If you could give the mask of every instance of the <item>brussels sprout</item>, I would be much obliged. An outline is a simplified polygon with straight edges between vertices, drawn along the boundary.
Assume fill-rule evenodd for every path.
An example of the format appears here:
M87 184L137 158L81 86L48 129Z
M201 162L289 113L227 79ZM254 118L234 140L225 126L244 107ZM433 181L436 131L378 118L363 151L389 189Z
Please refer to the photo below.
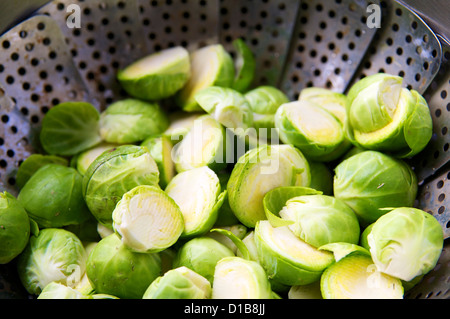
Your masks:
M261 221L256 224L254 238L257 249L260 262L266 271L268 276L280 283L291 286L296 285L306 285L318 280L325 269L334 262L334 258L331 252L323 250L319 250L305 242L292 233L288 226L272 227L269 221Z
M352 244L356 244L359 242L360 232L359 222L355 214L350 207L340 200L331 196L323 195L307 195L292 198L287 201L285 206L279 213L282 218L294 221L294 224L288 226L294 234L307 243L317 248L330 243L345 242Z
M300 151L289 145L264 145L251 150L241 157L234 167L227 187L229 203L233 211L242 224L248 227L254 227L257 221L266 218L263 205L263 198L266 193L272 189L281 186L308 186L310 182L309 164Z
M60 164L47 164L39 169L27 182L20 192L17 198L32 219L36 221L41 227L60 227L70 225L79 224L87 220L91 215L82 195L82 177L74 168L58 165Z
M345 124L346 114L347 95L335 92L331 90L327 89L314 87L310 87L301 90L299 97L299 101L309 101L319 105L335 116L343 125Z
M184 230L180 237L187 238L206 233L213 225L217 219L218 211L223 202L226 191L221 192L220 182L216 174L206 166L196 168L177 174L166 187L165 191L175 202L180 208L184 222Z
M377 270L370 257L364 254L354 253L345 257L339 261L333 264L324 271L320 281L322 295L324 299L403 299L403 289L401 281L398 279L382 273Z
M162 276L153 281L143 295L143 299L209 299L211 295L211 283L205 278L189 268L183 266L168 271Z
M72 288L56 282L52 282L47 284L37 298L38 299L92 299L92 297L84 294Z
M399 207L382 216L376 221L367 237L368 243L373 260L379 271L408 282L418 276L424 275L435 267L442 251L443 247L443 231L441 226L437 220L431 215L419 209L408 207Z
M92 162L104 152L115 148L116 147L121 146L117 144L111 143L102 142L104 143L99 144L88 150L84 151L76 156L74 166L78 171L82 175L84 175Z
M134 97L146 100L160 100L172 96L184 86L188 80L190 75L191 69L188 50L178 46L150 54L134 62L118 72L117 77L121 85L127 93Z
M23 207L15 197L6 191L1 193L0 194L0 264L4 264L8 263L20 254L25 248L28 243L30 232L30 221L27 213Z
M307 285L303 285L291 286L288 293L288 298L291 299L323 299L322 296L320 288L320 281L316 281L312 283Z
M426 100L416 91L402 88L403 79L400 77L381 73L366 77L353 85L348 93L347 116L346 130L347 134L354 144L367 149L389 152L396 157L411 157L423 150L432 137L432 120Z
M201 167L206 165L217 172L226 166L225 155L225 131L222 125L210 116L208 115L203 115L196 120L194 125L181 142L175 145L173 149L172 156L176 170L178 173L195 168Z
M56 105L47 112L42 121L42 125L40 135L40 141L43 148L46 152L52 155L71 156L81 152L94 146L101 142L101 137L99 133L99 113L95 107L91 104L86 102L66 102Z
M342 200L353 209L364 227L373 222L388 211L384 208L405 207L412 207L417 194L418 186L416 176L410 167L404 162L382 153L375 151L365 151L351 157L337 165L335 170L334 185L334 196Z
M167 185L176 174L175 167L174 163L172 159L172 152L173 146L171 141L169 137L164 135L158 135L149 137L141 143L141 146L145 146L149 150L150 154L155 161L157 165L160 174L159 176L160 178L159 183L160 187L165 188Z
M336 262L337 262L346 256L352 253L356 252L370 256L370 254L369 250L365 248L358 245L344 242L335 242L337 243L332 243L319 247L319 250L324 250L328 251L333 252L334 258Z
M184 229L184 224L182 212L176 203L162 190L158 187L145 185L140 185L125 193L117 204L112 214L113 223L113 227L115 231L119 236L126 247L135 252L149 253L161 251L171 246L178 240Z
M77 236L70 232L59 228L47 228L40 230L38 236L31 236L28 244L24 251L19 256L17 264L18 272L21 281L25 288L30 294L39 295L44 288L51 282L61 283L67 286L74 286L80 281L85 271L86 263L86 254L84 246Z
M333 174L330 168L323 162L309 161L311 180L309 187L321 191L325 195L333 195Z
M90 166L83 177L82 189L84 198L89 209L96 219L108 227L112 227L112 213L117 203L122 197L123 194L137 186L142 185L158 185L159 181L159 172L156 164L148 151L145 147L130 145L123 145L105 152L95 159Z
M175 96L175 103L186 112L201 111L200 107L194 99L195 94L199 91L210 86L214 86L229 87L233 84L235 73L233 60L229 54L220 43L203 47L196 50L190 54L191 74L187 83Z
M169 127L164 131L163 135L169 137L173 145L174 145L181 141L185 135L189 132L194 125L195 121L201 116L204 115L204 112L189 112L179 111L177 112L173 112L168 115L169 119Z
M225 245L210 237L201 236L191 239L182 245L178 250L175 258L173 262L173 268L184 266L191 269L208 280L212 285L214 273L215 267L218 261L225 257L233 256L235 255L232 250Z
M347 139L344 133L343 124L331 113L319 105L308 100L302 100L284 104L279 107L275 115L275 127L279 130L280 140L286 144L291 144L300 149L309 159L322 162L335 160L346 152L350 148L351 144Z
M243 39L238 38L233 41L233 45L236 51L237 55L235 62L235 79L231 87L241 93L246 91L250 86L254 78L256 67L255 58L252 52Z
M159 254L149 253L136 253L131 251L124 245L116 234L112 234L99 241L89 256L86 265L86 273L96 293L112 295L124 299L141 299L147 288L157 277L161 275L161 260Z
M17 171L16 178L16 185L19 189L23 188L23 187L30 178L38 169L47 164L59 164L63 166L68 166L69 163L68 160L62 157L51 155L44 155L35 153L37 154L32 154L23 161L20 165Z
M369 225L362 231L360 238L360 245L369 251L370 249L367 239L367 237L370 233L374 225L374 223L373 223Z
M225 257L218 262L215 269L212 291L212 299L272 299L272 293L271 288L266 273L260 264L254 261L246 260L239 257Z
M141 142L148 137L155 134L159 134L165 131L169 125L169 121L168 117L156 102L148 102L130 98L118 101L108 106L106 110L101 113L100 118L100 134L103 140L110 143L119 143L121 144Z
M281 105L289 102L288 97L280 90L275 87L266 85L264 86L260 86L246 93L245 97L248 102L253 113L253 124L260 134L264 131L259 129L265 128L270 130L275 128L274 116L276 112ZM269 133L268 137L272 135ZM277 133L276 137L278 137Z

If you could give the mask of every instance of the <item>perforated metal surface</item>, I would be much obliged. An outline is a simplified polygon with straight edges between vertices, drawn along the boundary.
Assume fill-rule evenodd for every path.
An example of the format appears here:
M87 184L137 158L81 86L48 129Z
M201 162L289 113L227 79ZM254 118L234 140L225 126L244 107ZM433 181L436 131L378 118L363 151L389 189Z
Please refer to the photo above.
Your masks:
M38 134L41 119L49 109L60 102L72 100L90 101L101 110L124 95L115 78L116 71L141 56L170 47L180 45L190 50L219 41L234 55L233 40L241 36L254 52L258 66L254 86L265 84L277 85L292 99L296 99L302 88L312 86L325 87L343 93L357 80L367 75L379 72L397 74L405 78L405 84L423 93L427 100L433 117L434 133L432 141L422 153L410 161L421 182L417 206L432 214L440 221L446 237L450 237L449 127L450 105L450 46L434 34L418 16L394 1L362 0L247 0L243 1L225 0L55 0L42 7L35 16L19 24L0 37L0 189L16 193L14 176L21 162L32 153L39 151ZM449 246L448 242L437 267L416 287L406 295L410 298L450 298L448 290L450 283ZM80 29L69 29L66 24L68 5L74 3L81 7L82 25ZM367 6L373 3L382 7L381 29L370 29L366 24L368 17Z

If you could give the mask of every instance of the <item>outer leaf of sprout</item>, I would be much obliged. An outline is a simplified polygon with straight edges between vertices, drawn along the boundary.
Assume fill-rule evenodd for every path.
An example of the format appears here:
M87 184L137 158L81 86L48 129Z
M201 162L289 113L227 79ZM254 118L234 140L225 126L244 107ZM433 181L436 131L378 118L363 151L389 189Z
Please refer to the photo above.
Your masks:
M169 137L165 135L158 135L149 137L141 143L141 146L145 146L149 151L152 157L155 161L157 165L160 174L160 178L159 183L160 187L165 188L167 185L176 174L175 167L172 158L172 152L173 146L171 142Z
M364 254L370 256L370 251L365 248L358 245L344 242L338 242L334 243L330 243L319 247L319 250L326 250L332 252L333 252L336 263L337 262L346 256L352 253L356 252Z
M23 188L23 187L29 179L38 169L47 164L59 164L63 166L68 166L68 159L59 156L49 155L44 155L35 153L26 158L20 165L17 172L16 177L16 184L19 189Z
M256 66L254 55L250 49L247 45L244 40L238 38L233 41L233 45L237 52L237 57L235 61L235 78L233 83L232 88L240 92L245 92L250 86L254 78Z
M232 233L232 232L222 228L215 228L210 230L213 232L214 231L226 236L227 237L236 245L242 257L243 258L247 260L251 260L250 253L244 242L239 238Z

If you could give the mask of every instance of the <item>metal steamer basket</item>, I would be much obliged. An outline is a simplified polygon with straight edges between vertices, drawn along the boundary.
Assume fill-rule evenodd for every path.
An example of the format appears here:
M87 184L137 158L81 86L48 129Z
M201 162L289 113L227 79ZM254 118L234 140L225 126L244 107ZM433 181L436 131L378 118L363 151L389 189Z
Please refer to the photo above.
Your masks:
M1 27L0 50L0 189L16 194L15 175L21 162L31 154L39 151L38 134L42 118L51 107L63 101L82 100L90 102L101 110L114 101L125 96L115 77L117 70L144 55L180 44L190 50L209 44L220 43L234 56L232 40L242 37L254 52L258 66L254 86L267 84L279 87L292 99L297 99L301 88L314 86L327 88L344 93L355 81L369 74L384 72L402 76L407 86L416 89L426 97L433 117L434 134L427 148L409 162L417 174L420 184L416 205L436 217L442 226L446 240L443 252L437 266L416 286L405 294L405 298L450 298L450 156L450 33L449 12L444 1L344 0L88 0L21 1L11 0L0 4ZM0 265L0 298L28 298L19 281L14 265ZM76 26L77 16L81 25Z

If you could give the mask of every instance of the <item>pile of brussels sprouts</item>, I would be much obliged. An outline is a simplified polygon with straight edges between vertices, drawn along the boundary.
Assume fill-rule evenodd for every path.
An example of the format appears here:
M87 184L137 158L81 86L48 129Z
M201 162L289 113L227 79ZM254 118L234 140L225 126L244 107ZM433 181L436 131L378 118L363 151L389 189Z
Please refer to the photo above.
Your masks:
M0 195L0 263L16 262L20 279L28 293L38 298L130 299L379 298L400 298L436 265L443 247L443 230L433 216L414 207L418 186L416 176L406 160L424 149L432 136L432 121L426 101L418 92L402 87L402 78L386 74L375 74L358 81L346 95L319 88L304 88L296 101L290 101L284 93L272 86L250 87L257 68L252 53L242 40L235 40L235 59L219 44L209 45L190 52L181 47L170 48L144 57L120 71L116 77L130 97L112 103L101 112L85 101L64 102L50 109L43 119L40 135L41 153L32 155L23 161L17 172L18 197L5 192Z

